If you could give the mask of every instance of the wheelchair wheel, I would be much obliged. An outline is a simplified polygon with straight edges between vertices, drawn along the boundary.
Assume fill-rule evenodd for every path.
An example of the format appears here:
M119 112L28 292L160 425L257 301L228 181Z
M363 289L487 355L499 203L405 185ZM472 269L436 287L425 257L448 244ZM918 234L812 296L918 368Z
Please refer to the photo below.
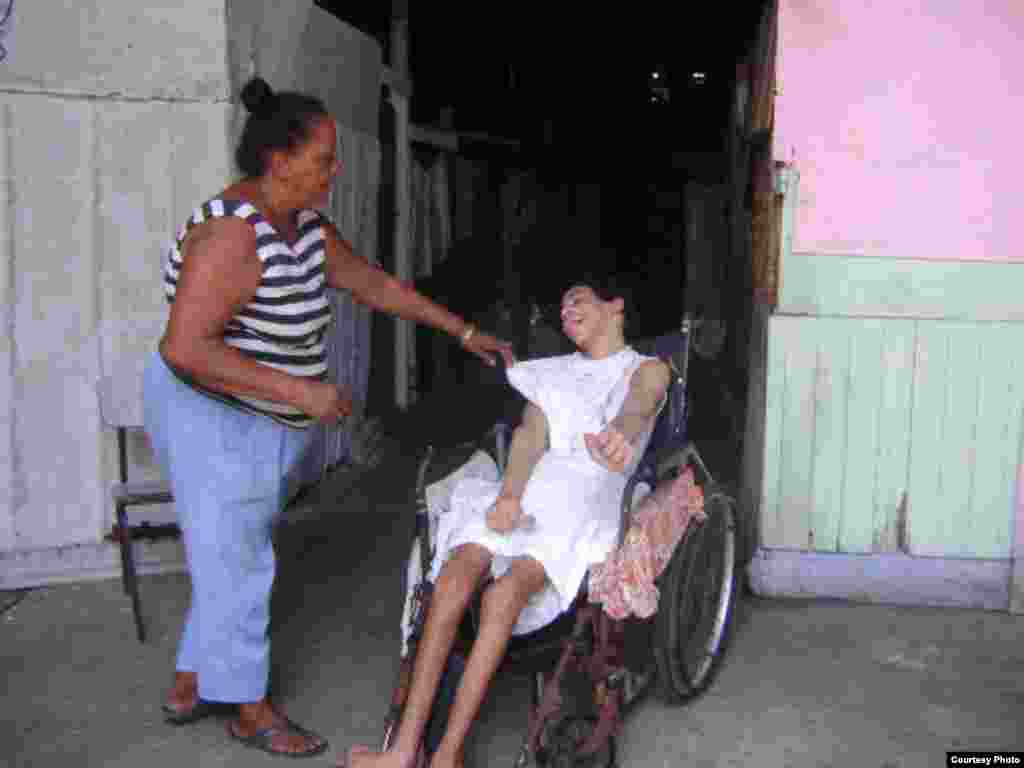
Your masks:
M549 748L549 758L546 765L552 768L611 768L615 763L615 737L610 736L608 742L594 754L585 756L578 753L578 747L590 736L596 725L596 720L586 717L567 717L560 721L555 728Z
M668 704L679 704L700 694L710 685L725 655L731 635L734 604L738 594L736 519L736 505L734 497L718 487L712 487L705 492L706 521L691 530L680 544L662 577L660 604L655 620L653 649L662 697Z

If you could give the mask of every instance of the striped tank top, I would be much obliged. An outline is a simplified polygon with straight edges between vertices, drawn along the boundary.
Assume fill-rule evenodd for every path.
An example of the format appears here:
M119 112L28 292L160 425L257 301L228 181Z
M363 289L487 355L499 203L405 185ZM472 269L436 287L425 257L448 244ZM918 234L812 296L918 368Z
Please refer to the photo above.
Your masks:
M259 363L297 376L325 380L327 372L325 334L331 315L325 280L325 238L320 214L312 209L298 213L298 240L291 246L250 202L215 198L197 208L169 248L164 273L164 287L168 302L173 303L182 262L182 245L191 229L213 218L236 216L248 222L255 229L257 250L262 269L261 281L253 298L225 327L224 340ZM314 419L290 405L212 391L175 371L189 385L205 394L247 411L266 415L289 426L303 428L314 424Z

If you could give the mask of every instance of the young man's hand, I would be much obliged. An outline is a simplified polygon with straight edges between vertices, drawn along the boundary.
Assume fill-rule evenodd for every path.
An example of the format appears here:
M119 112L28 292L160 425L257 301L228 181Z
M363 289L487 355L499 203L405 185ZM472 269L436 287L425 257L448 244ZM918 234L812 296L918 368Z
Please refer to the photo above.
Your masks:
M624 434L613 427L608 425L600 434L584 434L584 441L590 455L594 461L615 473L624 473L632 459L634 450L632 445L626 438Z
M524 519L522 508L519 499L510 497L499 496L493 506L488 511L486 519L488 527L492 530L499 533L508 533L518 528Z

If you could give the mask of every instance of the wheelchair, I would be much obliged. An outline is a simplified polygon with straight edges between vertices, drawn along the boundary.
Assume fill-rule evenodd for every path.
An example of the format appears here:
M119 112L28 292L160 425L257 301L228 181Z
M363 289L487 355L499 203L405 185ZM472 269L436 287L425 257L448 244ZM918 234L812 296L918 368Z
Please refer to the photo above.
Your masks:
M703 520L692 519L655 582L660 595L656 612L649 618L612 619L599 604L588 602L586 578L570 609L549 625L526 635L512 636L499 672L530 675L532 698L524 741L515 762L516 768L535 766L603 768L616 765L615 736L631 706L654 689L666 704L679 705L700 695L711 685L729 647L736 603L739 597L740 519L734 494L717 483L685 429L688 406L686 380L690 354L691 322L685 316L679 330L633 346L640 352L657 356L668 364L672 373L667 399L657 419L647 449L627 482L621 503L620 546L636 505L648 494L690 468L704 495ZM384 728L382 749L389 748L398 729L431 597L430 572L436 554L432 542L433 529L426 488L457 472L482 451L503 469L512 426L501 421L478 440L441 450L428 445L417 470L415 535L407 568L406 602L403 613L403 642L398 675ZM441 680L421 747L419 765L425 765L441 738L466 655L479 625L479 595L472 601Z

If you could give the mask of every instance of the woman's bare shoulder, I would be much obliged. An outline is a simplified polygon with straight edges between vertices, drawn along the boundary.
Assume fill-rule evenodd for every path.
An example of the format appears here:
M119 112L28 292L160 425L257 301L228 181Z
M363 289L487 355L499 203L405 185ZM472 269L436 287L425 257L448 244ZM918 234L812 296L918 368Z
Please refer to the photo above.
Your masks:
M256 232L252 225L243 219L235 216L219 216L195 225L190 229L183 242L184 256L193 251L210 249L227 252L229 254L242 254L249 252L256 256Z

